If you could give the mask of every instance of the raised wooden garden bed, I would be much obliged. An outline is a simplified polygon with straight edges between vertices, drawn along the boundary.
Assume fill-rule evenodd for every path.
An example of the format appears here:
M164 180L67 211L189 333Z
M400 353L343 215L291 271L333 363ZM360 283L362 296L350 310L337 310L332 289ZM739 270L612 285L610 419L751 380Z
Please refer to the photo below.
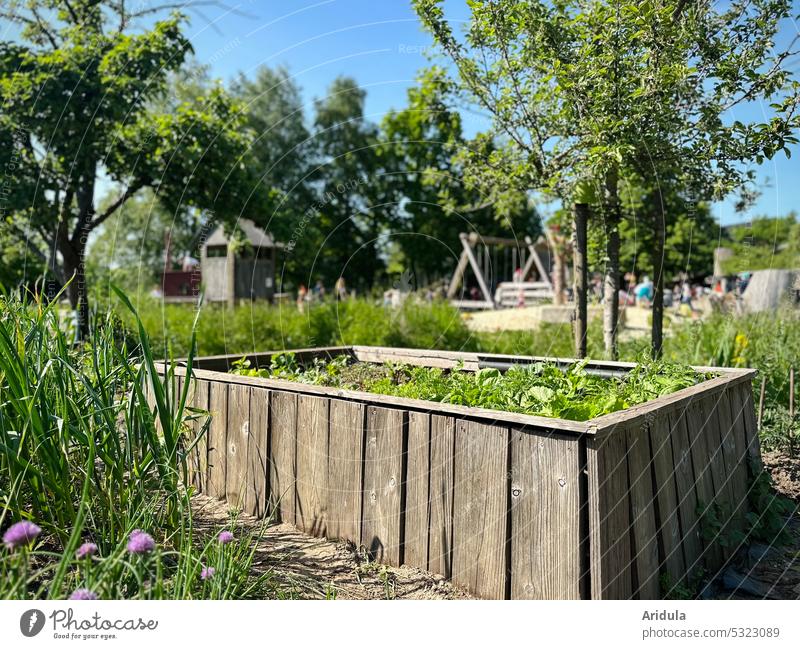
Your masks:
M719 541L744 526L751 466L758 466L759 451L751 388L752 370L713 368L717 378L623 411L581 422L466 407L227 373L237 356L203 358L196 360L191 402L213 414L208 435L193 455L192 474L197 489L261 517L275 507L280 518L313 535L347 539L366 548L378 561L392 565L407 564L440 573L482 598L579 599L659 598L664 582L683 583L704 571L715 573L733 550ZM450 368L462 361L465 370L545 359L464 353L363 347L298 350L297 360L348 353L358 360L380 363L387 361ZM592 361L590 371L611 374L628 371L632 364ZM266 366L272 354L248 355L252 367ZM178 366L174 374L183 382L185 370ZM570 359L546 359L568 364Z

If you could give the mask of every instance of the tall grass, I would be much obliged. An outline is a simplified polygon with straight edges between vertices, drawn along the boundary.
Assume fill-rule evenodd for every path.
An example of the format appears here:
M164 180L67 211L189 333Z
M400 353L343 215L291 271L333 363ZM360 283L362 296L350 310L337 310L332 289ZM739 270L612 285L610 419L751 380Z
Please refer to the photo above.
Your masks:
M308 305L301 313L294 304L271 306L263 302L250 303L232 308L216 304L207 304L200 309L197 324L197 345L199 355L229 354L319 346L362 344L407 347L478 350L478 340L464 323L458 311L445 302L428 303L409 299L400 309L394 309L368 299L357 299L340 303L329 302ZM184 356L188 353L192 330L193 306L181 304L168 304L152 299L140 301L138 308L144 326L152 339L153 348L163 355L169 351L177 357ZM135 327L134 319L126 308L118 312L127 327Z
M0 549L0 597L63 597L79 586L105 597L190 597L212 595L213 581L200 579L203 562L227 553L225 565L249 575L249 537L219 549L213 540L203 543L194 531L186 475L186 457L196 439L188 437L188 419L198 415L184 411L189 383L177 394L172 368L163 382L155 373L153 353L145 330L125 297L120 295L136 326L139 345L131 349L108 318L96 323L90 339L77 346L67 334L69 327L57 310L57 303L26 302L16 297L0 296L0 531L21 520L33 520L43 531L34 544ZM214 591L215 596L241 596L264 584L264 579L233 580L222 568L214 578L240 586ZM153 537L157 548L145 556L134 556L125 548L133 529L147 530ZM98 546L92 557L76 559L75 550L86 541ZM193 332L188 341L189 370L194 347ZM156 403L151 409L145 396L146 384Z

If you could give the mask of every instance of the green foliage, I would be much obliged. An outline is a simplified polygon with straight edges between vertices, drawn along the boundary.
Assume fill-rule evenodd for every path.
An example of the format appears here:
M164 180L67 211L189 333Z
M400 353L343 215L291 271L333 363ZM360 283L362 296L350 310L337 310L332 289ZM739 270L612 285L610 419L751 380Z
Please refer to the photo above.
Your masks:
M244 359L233 368L232 373L275 378L389 395L505 411L583 421L629 407L696 384L705 378L688 367L658 363L639 364L623 377L616 379L601 378L585 370L586 361L579 362L563 371L553 364L537 363L529 366L517 365L503 372L493 368L485 368L476 372L448 371L437 368L406 366L387 366L380 368L360 363L350 367L346 355L329 361L316 359L309 368L299 368L293 357L283 354L275 359L267 369L252 370Z
M41 543L30 549L0 549L0 598L44 597L62 599L76 588L88 588L103 598L156 598L241 597L264 594L271 576L250 576L253 543L248 533L224 550L204 540L194 531L186 478L186 456L205 432L207 415L184 409L190 383L178 393L171 363L164 381L155 374L153 355L146 333L138 326L139 347L132 349L118 335L111 319L94 327L92 338L76 348L54 302L49 306L3 296L0 320L0 529L22 519L34 520L43 530ZM147 530L159 548L147 557L132 557L125 551L128 538L133 529ZM218 586L200 579L201 566L210 562L220 566L219 578L230 580ZM89 540L99 546L95 558L77 560L76 547ZM152 407L145 398L145 385L153 396ZM190 433L189 424L196 420L198 433ZM191 372L191 353L187 365Z
M791 269L800 267L800 223L797 222L796 216L793 212L782 218L757 217L748 224L735 226L730 229L731 244L722 241L722 245L728 245L733 249L734 256L722 262L723 271L728 274L772 268Z
M569 205L578 196L596 196L595 212L601 217L606 243L604 262L607 288L605 346L607 355L616 356L616 291L621 273L618 237L622 219L621 204L625 187L639 187L647 197L643 218L651 235L640 240L662 241L670 225L675 212L665 209L663 194L680 195L688 206L722 198L738 190L743 205L752 198L754 175L748 164L765 160L797 143L799 86L790 66L797 53L774 45L775 36L783 26L791 30L792 0L765 0L719 4L676 1L560 2L509 0L504 2L470 1L468 20L451 20L445 0L414 0L414 7L421 21L453 64L452 102L467 102L492 116L491 129L478 135L461 156L466 182L491 198L510 188L539 191ZM760 100L771 107L766 121L729 122L730 109ZM661 277L659 249L653 254L653 277ZM654 322L654 352L659 353L660 324Z
M151 190L142 190L124 204L99 229L97 235L90 244L87 262L87 274L98 295L108 296L111 284L119 286L130 294L138 296L149 293L154 285L160 285L160 276L165 264L165 233L170 232L171 250L177 255L190 252L201 226L195 212L180 210L172 213L166 209Z
M529 206L525 191L513 191L502 195L502 200L489 201L481 192L466 186L459 166L454 157L468 145L463 132L461 114L446 104L448 81L443 70L434 67L423 72L418 79L418 84L408 90L407 107L385 115L381 127L381 155L384 165L392 171L380 179L393 243L401 254L400 264L411 271L419 284L426 285L430 278L443 276L452 271L460 251L458 234L472 230L486 236L515 236L524 248L524 236L529 235L536 239L541 232L540 220L536 210ZM494 268L495 275L503 270Z
M752 539L772 545L788 542L793 538L787 525L787 517L795 513L798 506L790 500L776 494L773 488L769 473L754 466L755 477L748 491L750 510L746 515L747 524L746 539Z
M646 274L653 278L655 242L654 209L662 210L666 217L663 269L665 282L673 281L684 273L692 277L705 277L713 273L713 255L719 241L720 229L707 203L697 203L691 197L683 196L672 185L662 188L660 204L656 206L644 196L626 202L623 211L624 217L620 225L621 248L620 253L620 263L622 270L635 272L640 276ZM594 268L601 268L601 260L594 259Z

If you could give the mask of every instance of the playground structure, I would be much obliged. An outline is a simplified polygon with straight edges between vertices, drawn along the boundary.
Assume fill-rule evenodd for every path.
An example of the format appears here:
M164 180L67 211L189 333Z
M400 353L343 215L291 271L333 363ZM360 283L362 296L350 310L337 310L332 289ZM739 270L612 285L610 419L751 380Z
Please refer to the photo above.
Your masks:
M528 306L539 301L553 299L554 293L549 271L551 255L546 241L542 236L535 242L527 235L523 238L524 245L517 239L488 236L482 236L476 232L459 234L463 250L448 288L447 296L453 305L461 309L489 309ZM472 270L482 299L456 299L459 289L463 284L462 296L466 290L468 269ZM527 281L535 273L536 281Z

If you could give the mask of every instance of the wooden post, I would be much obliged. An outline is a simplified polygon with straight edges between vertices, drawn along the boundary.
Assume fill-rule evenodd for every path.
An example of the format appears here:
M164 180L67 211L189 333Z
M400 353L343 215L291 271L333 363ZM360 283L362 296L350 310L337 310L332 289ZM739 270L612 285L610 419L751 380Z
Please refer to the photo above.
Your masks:
M574 259L574 275L573 279L575 306L574 328L576 356L580 358L587 357L587 301L588 279L587 256L587 227L589 211L589 206L584 203L575 203L573 211L575 240Z
M789 454L792 459L795 455L794 450L794 427L795 423L794 419L795 415L795 375L794 368L791 366L789 377L789 428L788 432L789 450Z

